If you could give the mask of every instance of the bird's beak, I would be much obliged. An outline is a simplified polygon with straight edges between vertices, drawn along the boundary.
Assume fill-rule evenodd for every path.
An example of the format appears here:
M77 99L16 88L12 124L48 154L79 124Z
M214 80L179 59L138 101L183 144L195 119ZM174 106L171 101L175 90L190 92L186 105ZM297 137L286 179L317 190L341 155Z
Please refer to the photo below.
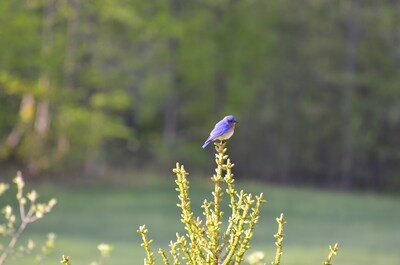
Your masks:
M236 123L240 123L237 121L233 122Z

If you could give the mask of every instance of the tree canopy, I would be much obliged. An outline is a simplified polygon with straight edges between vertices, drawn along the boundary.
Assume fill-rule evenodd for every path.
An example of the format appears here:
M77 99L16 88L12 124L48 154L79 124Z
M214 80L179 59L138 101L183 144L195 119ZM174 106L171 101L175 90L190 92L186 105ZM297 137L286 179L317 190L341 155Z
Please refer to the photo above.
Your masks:
M225 115L234 114L240 122L230 145L235 161L243 161L241 169L246 176L285 183L308 183L346 187L400 188L400 151L399 146L400 114L400 7L397 1L346 1L308 0L300 1L226 0L212 1L156 0L152 1L126 0L119 1L1 0L0 5L0 159L3 164L14 163L21 165L33 174L51 170L62 170L79 167L91 173L103 165L140 167L144 165L182 161L192 167L205 168L208 153L200 148L214 124Z

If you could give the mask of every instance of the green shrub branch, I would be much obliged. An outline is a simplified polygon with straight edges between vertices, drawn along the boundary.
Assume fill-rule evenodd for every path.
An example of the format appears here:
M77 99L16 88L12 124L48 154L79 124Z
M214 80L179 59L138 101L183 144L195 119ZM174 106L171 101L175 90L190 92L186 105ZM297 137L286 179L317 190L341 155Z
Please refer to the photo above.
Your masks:
M273 260L272 265L279 265L280 263L280 259L283 253L282 247L282 243L284 238L283 228L286 223L288 223L284 220L284 216L282 212L279 218L276 218L277 224L278 222L278 231L274 236L276 239L277 240L275 244L276 244L276 252L274 262Z
M259 220L261 204L266 202L262 193L255 196L242 190L238 192L235 188L232 170L234 165L226 154L226 142L215 143L217 152L215 161L216 165L215 174L211 177L214 187L212 192L213 200L209 202L205 199L202 205L204 219L193 215L189 193L190 186L187 173L183 165L177 164L173 171L176 175L176 181L179 201L177 205L181 210L181 221L184 225L186 231L185 235L176 234L176 240L170 242L169 256L163 248L158 250L164 265L179 265L183 263L191 265L204 264L223 265L240 264L244 259L244 255L249 248L254 229ZM21 234L29 223L35 222L51 211L56 203L56 199L52 199L47 203L37 203L38 194L34 190L24 195L23 190L25 184L19 172L14 180L17 187L16 197L19 203L20 225L16 226L17 219L11 206L4 207L2 211L6 222L0 224L0 235L12 237L6 249L0 254L0 265L4 263L16 244ZM278 224L278 231L274 236L276 240L276 254L272 265L279 265L283 253L282 246L284 235L283 230L285 223L283 212L276 220ZM143 264L150 265L156 265L156 260L151 249L152 240L147 237L147 229L144 224L136 231L141 235L143 243L141 244L147 253ZM221 230L223 213L221 207L224 186L229 199L229 206L231 211L225 231ZM42 253L36 257L40 261L54 249L55 234L49 234L46 242L42 249ZM104 243L98 245L100 256L99 260L90 264L101 265L112 250L112 246ZM247 260L251 265L260 264L266 256L259 251L248 256ZM322 265L332 265L333 256L337 255L339 248L337 242L333 247L329 246L329 252L326 260ZM20 248L29 252L35 244L30 240L27 245ZM9 188L8 184L0 183L0 196ZM71 265L69 257L63 255L60 264ZM172 264L168 258L172 258Z
M188 264L212 264L217 265L238 264L241 262L246 251L250 246L250 241L253 235L253 230L259 219L260 208L263 201L263 193L257 196L241 191L239 192L235 190L232 169L234 165L226 154L226 143L215 143L217 152L215 159L216 165L215 174L210 178L214 184L212 195L214 200L210 201L205 200L202 205L203 213L203 219L199 217L195 217L191 207L189 192L190 187L188 179L188 174L183 165L177 164L173 171L176 175L176 180L179 202L177 205L181 210L181 221L184 225L186 232L185 236L177 234L177 241L170 243L171 253L173 264L179 264L184 261ZM223 186L226 186L226 193L230 198L229 206L231 209L231 214L228 219L228 225L225 231L221 229L223 212L220 207L224 196ZM142 235L143 245L147 254L146 264L154 264L153 253L150 248L150 242L146 237L147 229L140 228L138 232ZM164 251L159 251L164 264L169 264L168 257Z
M242 190L238 192L235 188L232 170L234 166L226 153L226 142L215 143L216 149L215 161L216 165L215 174L210 178L214 185L211 201L204 200L202 205L203 211L203 218L195 217L191 207L189 192L190 186L188 178L189 173L185 170L184 166L177 163L173 171L176 175L176 181L179 202L177 206L181 209L181 220L186 231L185 235L176 234L176 241L171 241L169 245L170 249L169 253L174 265L179 265L183 262L187 264L237 265L243 261L245 253L249 249L254 229L260 218L260 207L265 201L262 193L255 196ZM284 237L283 228L286 223L283 213L276 220L278 224L278 231L274 236L276 240L276 253L272 265L279 265L283 252L282 245ZM141 235L146 254L145 264L150 265L155 264L154 254L151 249L151 240L147 239L147 228L143 224L138 231ZM220 209L224 196L223 187L228 196L231 214L228 218L228 224L226 230L222 232L222 219L224 212ZM337 243L334 247L330 247L330 252L327 259L322 265L331 265L332 256L337 254L338 248ZM257 252L255 256L251 259L250 264L260 264L264 257L263 253ZM170 261L167 254L163 249L159 249L163 264L169 265Z
M63 255L62 258L63 259L59 262L62 264L67 265L73 265L71 264L69 258L70 260L69 256L67 256Z
M48 213L49 213L56 204L57 200L53 198L46 203L38 203L37 201L39 194L34 190L24 195L24 190L25 184L21 172L17 172L16 176L13 180L17 188L16 197L18 202L19 214L19 220L16 216L13 209L10 205L6 205L2 210L6 222L3 224L0 223L0 236L10 237L10 239L6 247L3 252L0 252L0 265L4 264L14 249L20 237L28 225L44 217ZM53 234L48 236L45 248L39 256L40 259L43 259L45 255L49 254L53 248L55 236ZM20 248L29 254L34 247L34 242L30 240L26 247ZM4 183L0 183L0 196L9 188L9 185Z
M330 250L326 261L321 264L325 265L332 265L332 262L333 256L337 255L339 248L339 246L337 242L333 247L331 246L329 246L329 250Z

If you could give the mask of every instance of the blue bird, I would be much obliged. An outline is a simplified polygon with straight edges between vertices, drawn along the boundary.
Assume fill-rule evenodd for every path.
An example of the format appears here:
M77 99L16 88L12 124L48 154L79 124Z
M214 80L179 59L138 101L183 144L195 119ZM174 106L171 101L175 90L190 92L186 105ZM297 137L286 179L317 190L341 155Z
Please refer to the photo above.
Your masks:
M228 139L233 135L236 123L239 123L233 115L230 115L225 117L215 125L214 129L211 131L210 135L205 142L201 148L205 148L208 144L212 142L212 141L219 140L223 141Z

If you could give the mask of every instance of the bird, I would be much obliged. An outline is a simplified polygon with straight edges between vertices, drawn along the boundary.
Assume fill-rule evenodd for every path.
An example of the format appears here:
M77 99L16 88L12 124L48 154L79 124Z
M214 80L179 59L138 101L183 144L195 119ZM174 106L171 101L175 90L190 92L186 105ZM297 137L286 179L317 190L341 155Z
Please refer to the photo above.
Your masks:
M228 115L230 116L225 116L222 120L217 123L214 128L211 132L209 137L206 140L202 147L204 149L207 145L213 141L218 140L219 140L223 141L228 139L233 135L235 127L238 122L234 116L232 115Z

